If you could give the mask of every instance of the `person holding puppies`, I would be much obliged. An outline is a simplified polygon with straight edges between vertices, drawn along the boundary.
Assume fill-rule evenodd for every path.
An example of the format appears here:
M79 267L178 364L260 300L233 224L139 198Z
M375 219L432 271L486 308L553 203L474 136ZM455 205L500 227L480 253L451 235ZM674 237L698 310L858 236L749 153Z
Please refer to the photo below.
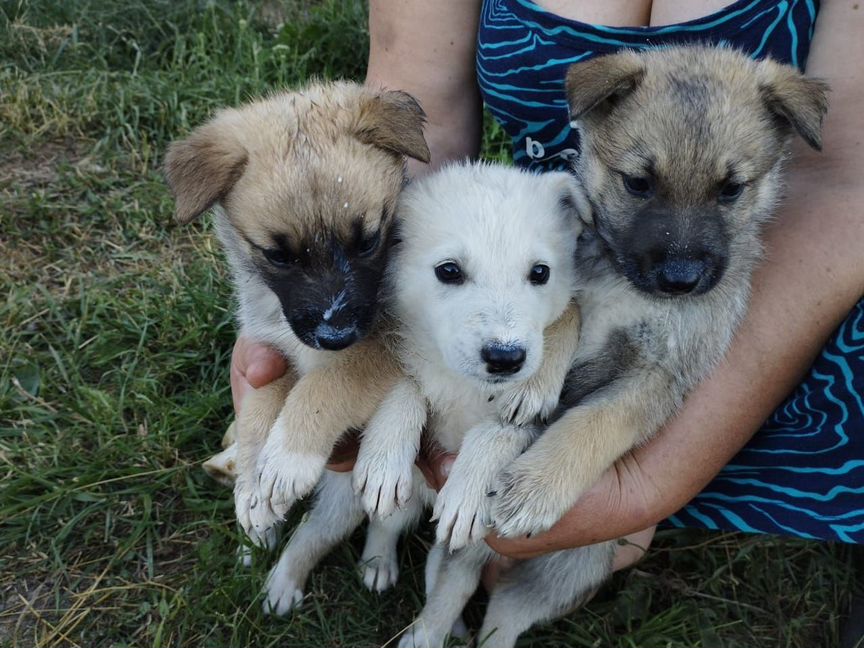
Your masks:
M720 42L799 66L830 83L832 107L824 129L822 154L799 147L790 163L787 194L775 223L766 231L766 259L756 271L749 312L722 365L690 394L680 413L648 444L624 455L549 532L526 539L487 540L501 554L519 559L629 535L632 544L618 551L618 568L639 559L658 522L864 543L864 516L851 500L864 477L864 440L854 432L864 425L861 331L864 327L862 237L860 168L864 162L864 147L853 138L864 86L860 64L864 47L856 36L864 26L864 14L849 3L825 2L703 2L694 16L694 5L676 0L583 2L508 0L473 2L370 3L371 49L367 83L408 91L420 100L428 116L427 137L433 159L429 165L411 163L410 171L417 176L450 160L478 154L481 98L514 138L514 162L533 169L563 168L578 151L578 142L568 127L563 85L568 64L625 47L641 48L675 42ZM240 408L245 393L281 375L286 368L279 354L239 339L232 360L232 391ZM440 487L452 459L432 452L425 463L431 482Z

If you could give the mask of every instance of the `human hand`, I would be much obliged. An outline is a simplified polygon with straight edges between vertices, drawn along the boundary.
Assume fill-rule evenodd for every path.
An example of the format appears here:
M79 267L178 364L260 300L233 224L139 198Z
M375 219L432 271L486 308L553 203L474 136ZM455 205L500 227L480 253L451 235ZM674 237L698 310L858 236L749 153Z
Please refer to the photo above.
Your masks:
M663 516L663 512L651 510L653 487L649 476L644 474L632 454L627 454L614 464L592 488L547 532L527 538L501 538L492 533L485 540L498 553L508 558L524 560L556 551L623 537L651 527ZM433 446L423 451L417 463L430 486L439 491L446 481L456 456Z
M242 336L236 340L232 353L230 369L230 382L235 415L239 414L243 401L252 390L261 388L285 374L288 368L285 358L275 349Z
M653 536L654 525L668 514L664 508L657 505L662 500L651 476L646 473L632 452L622 457L610 468L603 475L551 529L535 536L519 538L502 538L492 534L485 539L492 549L506 557L523 560L557 551L624 537L619 553L629 554L635 549L635 559L641 556ZM626 550L630 543L637 546ZM624 560L628 565L636 560Z
M625 569L642 559L654 535L656 519L665 517L661 511L653 515L644 489L637 485L647 478L639 469L632 456L628 454L607 471L599 482L548 532L529 538L502 539L492 533L486 537L486 543L501 556L485 566L483 574L483 585L489 592L500 575L517 561L539 556L551 552L620 537L613 561L613 570ZM456 457L433 444L425 444L417 463L430 487L440 491L446 481Z

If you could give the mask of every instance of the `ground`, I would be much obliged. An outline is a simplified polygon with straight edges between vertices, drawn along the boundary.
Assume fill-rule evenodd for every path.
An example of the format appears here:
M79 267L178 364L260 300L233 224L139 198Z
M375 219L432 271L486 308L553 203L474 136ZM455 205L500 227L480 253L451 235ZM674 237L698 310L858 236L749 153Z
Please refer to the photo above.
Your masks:
M192 0L0 0L0 470L0 646L200 646L360 647L385 645L405 627L422 604L422 563L431 535L426 526L402 548L402 577L395 590L380 596L365 592L355 570L361 537L338 549L313 576L303 608L287 621L261 615L259 593L269 559L259 553L251 570L236 565L235 550L241 538L234 525L229 492L205 476L199 463L215 451L231 416L227 371L234 330L225 268L207 222L184 228L171 223L172 205L158 168L167 143L203 120L214 108L315 76L361 78L367 46L364 3L351 0L242 2ZM526 635L519 646L578 646L827 647L837 644L838 612L845 607L850 580L848 550L841 546L765 537L665 531L640 567L617 577L587 608ZM502 133L488 124L485 151L490 158L506 156ZM482 613L482 596L467 617L476 628Z

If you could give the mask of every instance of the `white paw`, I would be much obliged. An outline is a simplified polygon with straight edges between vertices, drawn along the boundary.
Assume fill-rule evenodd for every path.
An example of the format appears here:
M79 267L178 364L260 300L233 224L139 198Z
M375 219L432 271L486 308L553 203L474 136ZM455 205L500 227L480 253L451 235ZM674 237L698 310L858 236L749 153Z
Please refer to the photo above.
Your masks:
M299 607L304 597L302 590L302 584L296 582L288 570L282 569L277 565L270 573L264 587L264 599L262 606L264 614L271 614L282 616Z
M568 508L566 501L556 493L549 491L535 469L522 469L519 459L500 474L496 484L490 495L492 524L497 534L506 537L515 537L538 534L551 528L562 516Z
M374 556L368 559L361 559L359 566L362 572L363 583L368 590L380 593L395 585L398 579L399 572L397 556L394 551L390 555L378 556Z
M561 386L555 389L532 378L525 382L506 389L496 397L499 413L503 421L521 426L534 422L538 417L542 420L547 420L557 407L560 399Z
M413 475L413 458L391 457L380 457L371 453L363 453L362 447L353 471L353 482L355 490L360 497L364 509L368 515L383 518L406 506L412 495Z
M268 549L274 549L278 540L277 527L282 520L282 516L276 515L266 502L262 502L254 485L250 485L245 480L236 482L234 494L235 512L237 520L243 530L255 546Z
M273 430L259 454L256 471L257 477L257 502L253 500L254 506L250 505L253 526L257 523L263 528L283 519L294 503L311 492L322 476L327 458L322 456L284 451L277 431Z
M491 525L491 508L488 494L489 486L478 482L461 470L454 470L435 499L432 519L437 520L436 541L448 547L451 552L482 540L488 532Z
M415 620L415 625L407 630L402 636L399 641L398 648L443 648L445 642L446 636L441 634L432 632L425 628L416 625L421 622Z

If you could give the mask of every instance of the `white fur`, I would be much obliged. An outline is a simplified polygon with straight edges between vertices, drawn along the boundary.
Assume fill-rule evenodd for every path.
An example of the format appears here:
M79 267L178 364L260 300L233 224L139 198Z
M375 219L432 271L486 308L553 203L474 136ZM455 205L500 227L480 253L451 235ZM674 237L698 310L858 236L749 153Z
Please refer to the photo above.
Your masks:
M365 516L359 498L353 492L351 473L326 472L317 487L317 495L313 506L307 516L295 531L269 575L265 584L263 607L266 614L285 615L302 603L306 580L317 563L339 543L348 537L362 522ZM400 534L414 525L428 500L418 497L412 504L398 511L386 520L371 519L367 533L367 539L359 565L362 580L370 590L380 592L393 585L398 577L397 542ZM413 477L419 482L423 480L419 473Z
M400 355L406 371L419 387L419 394L400 387L392 396L389 416L380 411L367 426L358 462L362 476L354 480L357 488L364 486L364 503L369 514L386 513L394 497L387 496L387 508L380 510L378 491L398 482L414 458L424 421L434 433L436 441L447 451L458 451L468 430L485 423L512 420L518 408L518 423L547 415L556 403L570 360L564 360L552 385L535 385L529 382L543 362L544 330L565 311L575 284L573 254L582 223L573 208L562 207L562 199L584 208L582 193L569 175L563 173L535 176L502 166L451 166L405 189L400 203L401 237L389 269L390 306L399 323ZM445 514L445 525L457 531L451 548L462 546L481 532L480 520L488 518L478 495L472 495L473 510L463 509L456 488L451 486L439 512ZM481 347L491 342L520 345L528 352L521 371L511 376L490 376L480 355ZM492 464L502 467L513 458L507 445L492 446L484 458L490 468L482 478L465 476L484 496L491 486ZM444 285L435 277L435 267L447 261L458 263L466 276L462 285ZM527 280L532 266L543 263L552 269L546 285L533 285ZM427 422L415 416L423 401L431 413ZM457 524L450 516L455 507L463 511L464 522ZM459 483L462 467L450 478Z
M426 403L419 391L418 385L411 378L405 378L396 385L385 398L366 427L353 471L355 489L362 499L364 509L371 516L387 517L398 508L404 507L411 498L413 490L413 463L419 449L421 433L426 420Z

